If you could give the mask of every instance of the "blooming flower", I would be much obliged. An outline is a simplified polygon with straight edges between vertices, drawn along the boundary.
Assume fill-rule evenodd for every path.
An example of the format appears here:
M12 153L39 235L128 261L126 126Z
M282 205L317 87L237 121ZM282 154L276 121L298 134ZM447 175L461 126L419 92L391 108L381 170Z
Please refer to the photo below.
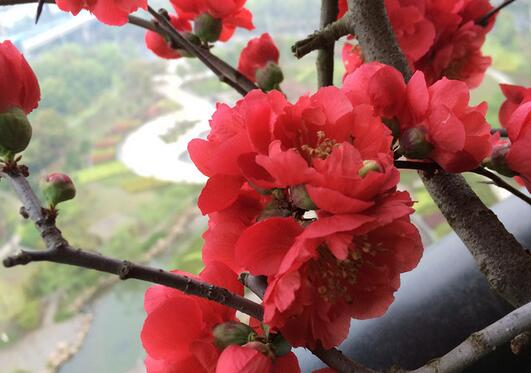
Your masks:
M252 20L252 14L243 6L247 0L170 0L180 18L192 20L195 20L194 31L201 38L210 42L218 40L223 41L230 40L237 26L250 30L255 29Z
M147 0L56 0L56 3L61 10L70 12L74 15L76 15L83 9L90 11L99 21L109 25L114 25L119 26L128 22L128 15L139 9L147 10Z
M506 99L502 104L500 108L499 115L499 119L501 124L505 127L507 126L510 118L516 109L522 104L526 102L531 101L531 88L528 88L521 86L505 84L500 84L500 87Z
M279 58L279 51L268 33L264 33L259 37L250 40L247 45L242 51L239 59L238 70L242 73L249 79L254 82L258 82L262 89L269 90L278 85L283 79L282 72L278 66Z
M229 308L202 298L187 295L177 290L159 285L148 288L145 297L145 308L147 315L141 334L142 343L148 355L145 362L148 373L171 372L214 372L221 351L215 346L212 331L215 326L224 322L235 320L235 310ZM182 272L175 272L203 281L226 288L234 293L242 295L243 291L242 285L237 281L236 275L221 263L213 263L204 269L198 277Z
M176 59L182 57L183 51L178 50L172 47L171 41L168 40L164 37L158 33L154 31L148 30L145 35L145 41L147 48L160 57L168 59ZM170 23L174 26L176 30L181 31L191 31L192 29L189 21L181 19L173 15L170 15Z
M40 99L40 88L36 76L24 57L10 41L7 40L0 43L0 65L2 68L0 71L0 113L8 111L9 109L18 108L27 114L37 107Z
M275 358L264 353L257 345L261 345L265 348L263 344L256 342L241 346L237 345L232 345L223 350L217 364L216 373L287 373L300 373L300 368L295 354L292 351L285 355Z

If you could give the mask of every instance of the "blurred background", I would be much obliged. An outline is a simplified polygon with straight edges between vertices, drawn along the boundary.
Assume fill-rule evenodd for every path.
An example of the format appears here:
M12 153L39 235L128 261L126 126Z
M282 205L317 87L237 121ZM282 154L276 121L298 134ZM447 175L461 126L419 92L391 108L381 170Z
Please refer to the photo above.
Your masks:
M30 181L37 187L42 174L59 171L68 173L77 185L78 197L72 202L62 205L58 225L73 245L88 250L168 269L177 268L195 273L201 270L201 235L208 223L196 207L196 199L206 178L193 167L186 150L188 140L206 136L210 117L217 101L234 103L239 97L196 60L163 61L155 57L144 45L144 31L133 26L111 27L100 24L85 11L75 17L57 10L56 6L46 6L38 26L34 24L35 4L0 8L0 40L9 39L23 52L39 78L43 97L38 109L30 115L35 137L23 157L31 172ZM139 336L144 317L143 296L147 284L133 281L121 282L114 277L87 270L46 263L35 263L26 267L0 268L0 373L44 372L81 373L89 372L134 373L144 371L142 361L144 356ZM319 0L247 0L248 7L254 15L255 32L239 31L229 43L217 45L213 52L235 66L247 39L269 31L281 50L281 63L286 79L282 86L291 100L316 89L314 54L298 61L290 54L290 45L318 28ZM503 98L497 83L531 84L529 37L531 33L531 4L523 0L516 2L502 11L484 47L484 53L493 57L494 62L482 85L473 92L473 102L489 102L488 119L492 126L498 127L497 112ZM22 220L18 213L20 205L5 182L0 182L0 258L24 248L43 248L40 237L31 224ZM425 245L436 241L450 231L414 172L403 172L401 186L410 191L417 202L414 220L421 231ZM471 184L485 202L491 205L507 196L504 191L487 184L477 175L466 175ZM337 43L336 84L340 84L343 71L340 55L342 43ZM159 1L152 4L156 7L169 5Z

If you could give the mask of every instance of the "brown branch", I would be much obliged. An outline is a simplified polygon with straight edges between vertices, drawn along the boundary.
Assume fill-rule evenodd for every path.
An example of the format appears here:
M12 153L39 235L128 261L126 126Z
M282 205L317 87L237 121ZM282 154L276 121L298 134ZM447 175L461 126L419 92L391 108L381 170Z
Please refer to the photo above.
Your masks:
M334 52L335 40L330 40L319 49L316 64L318 80L318 87L328 86L333 85L334 67ZM338 12L338 0L321 0L321 17L320 15L321 29L336 21Z
M493 172L483 167L478 167L478 168L468 171L485 177L491 180L493 184L508 191L528 204L531 205L531 197L522 192L508 183L502 178ZM408 161L401 160L395 160L395 167L402 169L406 169L422 171L429 173L443 172L442 168L434 162Z
M509 233L491 210L486 207L472 190L461 175L450 174L443 172L432 173L418 172L431 196L453 229L473 255L479 268L486 277L494 290L514 306L520 306L531 301L531 289L528 285L531 281L531 256L527 255L517 240ZM412 76L407 61L399 47L387 16L383 0L348 0L349 10L352 14L351 29L358 39L366 62L377 61L394 67L402 73L406 81Z
M491 10L479 19L476 22L477 25L484 27L486 27L491 17L498 13L500 10L514 2L516 0L508 0L496 7Z
M454 373L461 372L492 352L492 351L512 341L515 335L522 333L531 328L531 303L528 303L505 316L499 320L480 331L473 334L463 342L445 355L437 359L431 361L424 366L415 370L408 373Z
M322 29L315 32L304 39L296 42L291 49L295 56L300 59L312 51L322 48L329 44L350 33L348 26L350 23L349 17L351 15L347 12L343 17L329 24Z
M45 244L47 250L37 251L24 250L3 260L4 267L13 267L19 265L23 265L33 262L45 261L70 265L99 271L117 275L123 280L131 278L164 285L182 291L187 294L198 296L226 305L261 320L263 313L262 306L245 298L234 294L225 289L170 272L155 268L109 257L75 248L70 245L56 226L53 218L41 207L41 203L24 176L15 170L8 173L0 171L0 176L8 180L23 204L25 215L33 221Z
M332 368L339 372L348 373L376 373L376 371L372 370L348 358L338 349L334 348L326 350L321 347L309 350L322 361ZM267 288L267 279L263 276L254 276L248 273L242 273L239 280L262 300Z

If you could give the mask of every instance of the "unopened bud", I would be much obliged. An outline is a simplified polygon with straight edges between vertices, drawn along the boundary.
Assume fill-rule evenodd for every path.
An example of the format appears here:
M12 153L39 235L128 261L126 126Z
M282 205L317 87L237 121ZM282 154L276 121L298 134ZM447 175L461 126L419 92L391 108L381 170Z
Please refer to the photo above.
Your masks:
M403 132L400 138L400 150L403 155L409 158L422 159L426 158L430 154L433 149L432 145L427 139L427 132L425 128L419 127L421 128L411 128Z
M308 194L306 189L304 185L296 185L289 188L291 200L294 205L304 210L315 210L317 207Z
M280 66L273 62L270 62L264 67L256 70L256 80L260 88L265 91L271 91L269 90L279 89L280 83L284 80L284 76Z
M230 345L243 345L249 342L250 336L254 334L254 330L247 325L240 322L234 321L230 321L217 325L213 330L214 342L216 346L220 348L224 348Z
M45 199L51 207L55 207L59 203L70 200L74 198L76 194L76 190L74 185L70 177L64 174L60 173L54 173L49 175L45 179L45 184L43 188L43 194Z
M363 178L364 177L370 172L383 172L383 168L381 166L378 161L370 160L365 160L363 161L363 165L358 171L358 175Z
M13 108L0 114L0 156L4 156L13 155L21 152L26 149L31 139L32 133L32 127L24 111L18 108Z
M204 13L195 18L194 24L194 33L202 40L206 42L214 42L218 40L221 34L222 30L222 23L221 19L214 18L209 13Z
M510 150L510 143L502 143L495 145L492 152L491 157L486 159L482 162L484 166L494 170L500 174L508 177L512 177L516 176L516 173L510 169L506 161L506 156Z
M277 357L283 356L290 352L292 348L292 347L287 341L281 334L275 334L271 342L274 352Z

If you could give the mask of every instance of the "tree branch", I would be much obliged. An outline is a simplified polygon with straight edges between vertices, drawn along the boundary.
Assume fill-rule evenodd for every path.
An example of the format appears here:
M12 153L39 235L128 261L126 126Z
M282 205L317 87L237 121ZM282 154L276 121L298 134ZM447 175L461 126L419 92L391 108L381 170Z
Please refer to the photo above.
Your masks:
M431 361L424 366L408 373L454 373L461 372L492 352L496 348L508 343L517 335L531 329L531 302L514 311L482 330L473 334L463 342L445 355L437 359Z
M500 11L500 10L514 2L516 0L508 0L496 7L491 10L482 17L475 22L478 26L486 27L491 17L493 16Z
M420 176L431 196L453 229L473 255L480 269L494 290L514 306L520 306L531 301L531 289L528 285L531 281L531 256L527 255L517 240L509 233L491 210L486 207L472 190L461 175L449 174L444 172L430 173L420 172ZM394 67L401 72L407 82L412 75L407 62L397 43L387 16L383 0L348 0L349 9L353 16L350 27L358 39L366 62L377 61Z
M3 260L4 267L12 267L18 265L24 265L32 262L45 261L66 264L118 275L123 280L131 278L159 284L183 291L184 293L201 297L226 305L261 320L263 313L263 309L260 305L240 296L234 294L225 289L196 280L191 278L148 266L136 264L125 260L121 260L74 248L69 244L55 224L54 219L50 217L42 207L40 202L25 177L16 171L7 173L0 171L0 177L7 178L23 204L26 216L33 221L43 240L47 249L43 251L32 251L24 250Z
M333 85L334 67L334 52L335 40L328 40L328 42L319 49L316 64L318 80L318 87L328 86ZM336 21L338 12L338 0L321 0L321 29Z
M343 17L327 25L322 29L315 32L304 39L296 42L291 49L295 56L300 59L312 51L322 48L350 33L348 27L350 23L348 11Z
M493 172L483 167L478 167L478 168L468 171L485 177L490 179L494 185L505 189L525 202L531 205L531 197L522 192L508 183L502 178ZM410 161L400 160L395 160L395 167L402 169L406 169L422 171L429 173L443 172L439 165L433 162Z

